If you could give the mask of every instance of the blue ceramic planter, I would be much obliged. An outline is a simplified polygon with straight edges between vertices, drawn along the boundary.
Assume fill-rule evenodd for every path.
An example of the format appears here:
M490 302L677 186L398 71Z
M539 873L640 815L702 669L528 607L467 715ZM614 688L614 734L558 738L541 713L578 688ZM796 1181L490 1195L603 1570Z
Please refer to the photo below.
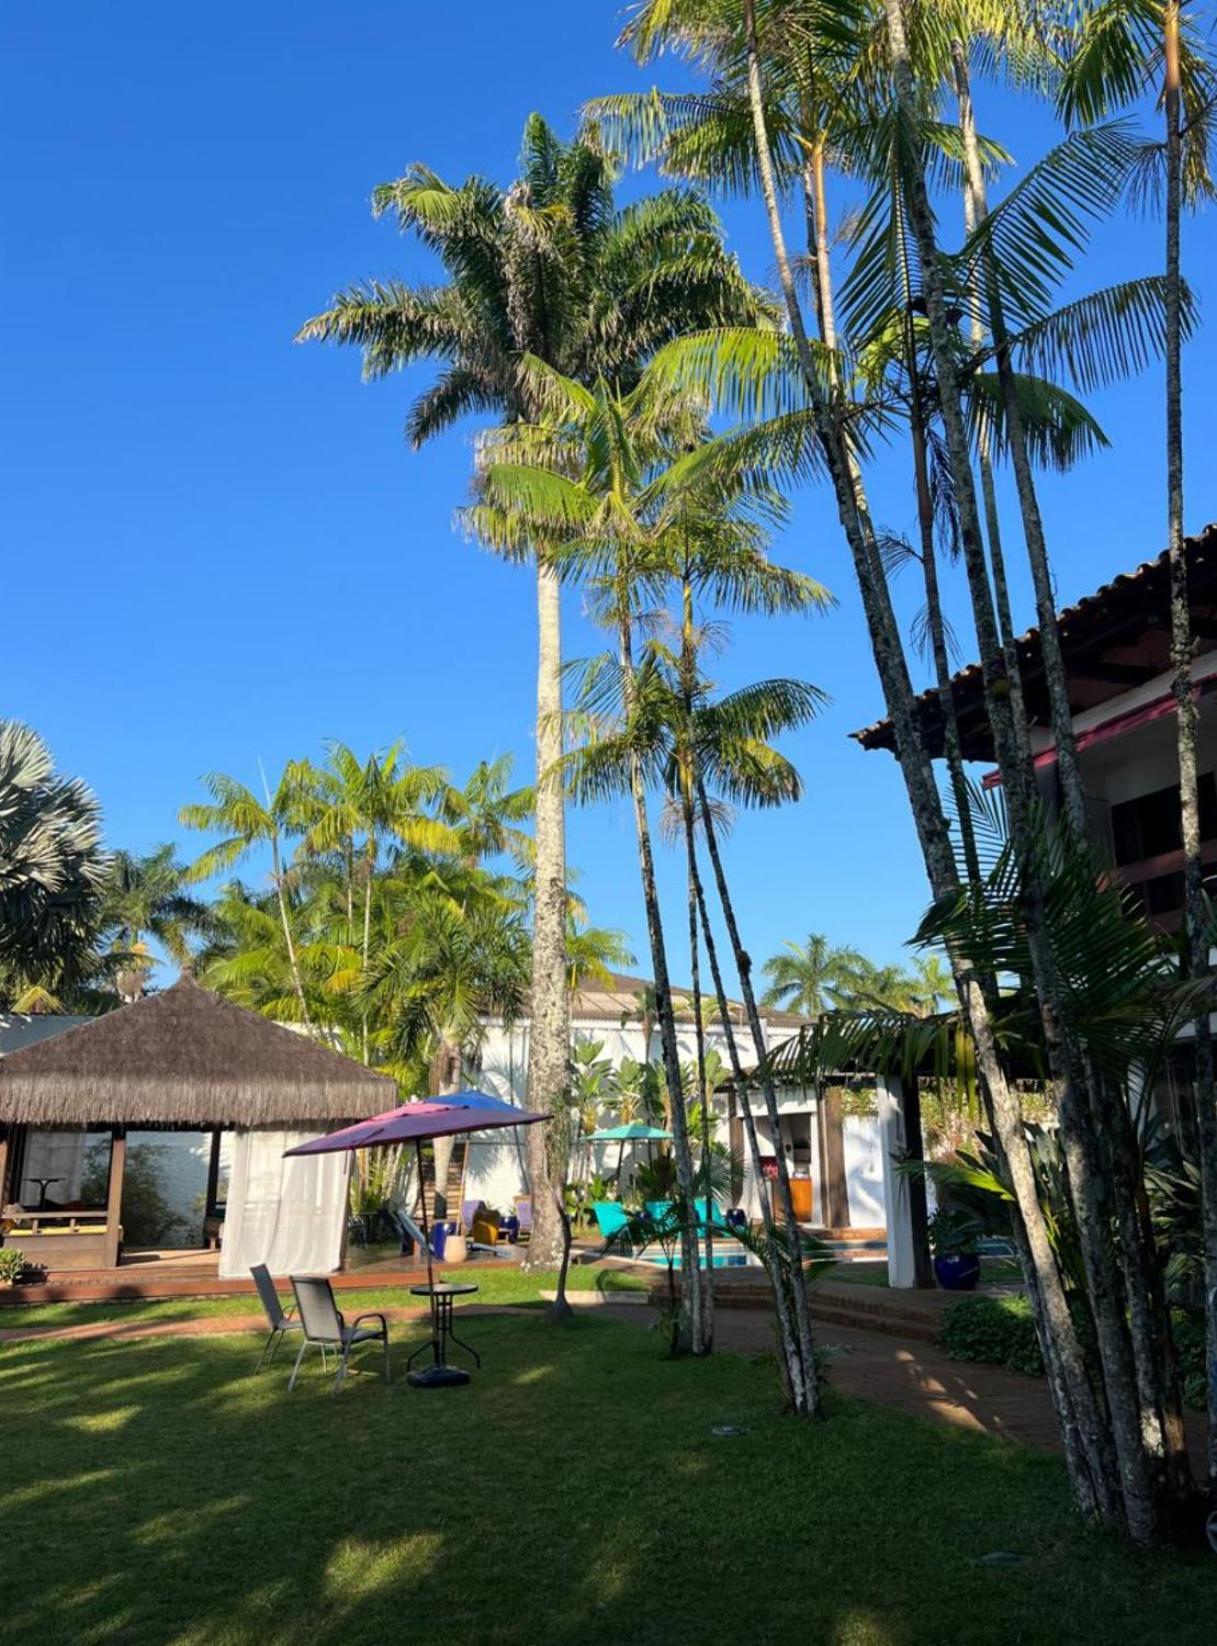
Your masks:
M980 1276L980 1260L977 1254L934 1256L933 1266L937 1282L942 1289L957 1291L971 1291L977 1286Z

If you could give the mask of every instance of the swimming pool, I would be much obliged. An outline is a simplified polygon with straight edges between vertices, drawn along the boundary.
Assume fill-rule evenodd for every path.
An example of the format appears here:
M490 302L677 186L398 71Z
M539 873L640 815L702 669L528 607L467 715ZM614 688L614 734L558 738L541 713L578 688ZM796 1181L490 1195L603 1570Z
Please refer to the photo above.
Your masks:
M757 1268L762 1266L759 1258L745 1252L738 1253L716 1253L713 1258L713 1269L750 1267ZM661 1254L652 1254L644 1253L636 1256L632 1261L662 1268L667 1268L668 1259ZM682 1265L682 1259L679 1253L673 1258L673 1266L679 1269ZM705 1268L704 1254L700 1259L699 1267Z

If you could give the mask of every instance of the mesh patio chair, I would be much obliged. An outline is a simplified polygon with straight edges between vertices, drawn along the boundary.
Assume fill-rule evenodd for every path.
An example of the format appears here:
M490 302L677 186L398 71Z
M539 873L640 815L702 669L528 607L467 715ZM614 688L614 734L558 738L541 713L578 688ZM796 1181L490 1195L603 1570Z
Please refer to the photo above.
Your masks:
M323 1367L328 1368L328 1350L335 1349L339 1360L338 1371L331 1393L336 1394L346 1378L351 1351L363 1343L380 1342L383 1346L385 1382L391 1381L388 1323L384 1314L373 1312L361 1314L348 1326L337 1308L329 1280L323 1277L304 1277L292 1276L291 1280L304 1337L289 1383L289 1392L294 1387L305 1352L310 1345L322 1351ZM376 1320L380 1325L371 1327L360 1325L365 1320Z
M251 1268L250 1272L268 1320L269 1334L255 1370L260 1371L264 1364L272 1361L283 1339L289 1332L302 1331L301 1321L290 1318L296 1306L291 1304L285 1312L267 1265L261 1264Z

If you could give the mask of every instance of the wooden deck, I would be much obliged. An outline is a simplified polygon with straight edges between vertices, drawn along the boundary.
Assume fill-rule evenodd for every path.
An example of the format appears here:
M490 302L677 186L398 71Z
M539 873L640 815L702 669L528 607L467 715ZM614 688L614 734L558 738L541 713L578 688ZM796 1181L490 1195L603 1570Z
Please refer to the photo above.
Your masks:
M102 1302L201 1297L254 1295L255 1288L250 1278L224 1279L219 1276L219 1254L214 1251L193 1250L131 1251L117 1267L69 1271L50 1276L44 1284L0 1289L0 1307L49 1302ZM356 1250L342 1271L330 1277L336 1291L377 1286L403 1286L426 1281L426 1269L415 1260L395 1256L368 1258Z

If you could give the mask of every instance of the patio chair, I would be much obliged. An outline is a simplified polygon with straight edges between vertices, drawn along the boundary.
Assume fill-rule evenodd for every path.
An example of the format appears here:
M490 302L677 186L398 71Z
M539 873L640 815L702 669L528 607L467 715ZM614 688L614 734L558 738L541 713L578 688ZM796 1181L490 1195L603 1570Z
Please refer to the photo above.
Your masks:
M518 1226L516 1237L517 1243L525 1243L530 1240L532 1229L532 1201L530 1197L517 1196L514 1201Z
M301 1320L289 1318L296 1311L293 1303L285 1312L267 1265L261 1264L251 1268L250 1272L266 1315L270 1330L255 1371L260 1371L265 1363L272 1361L286 1333L302 1331Z
M475 1249L495 1251L500 1235L500 1217L498 1213L487 1208L480 1200L468 1226L472 1245Z
M629 1224L629 1215L625 1207L614 1201L598 1201L592 1203L592 1209L601 1237L607 1240Z
M331 1393L336 1394L346 1378L351 1351L363 1343L380 1342L383 1346L385 1382L391 1381L388 1323L385 1316L377 1312L363 1313L348 1325L338 1310L329 1280L323 1277L293 1277L291 1281L304 1336L289 1383L289 1393L294 1387L305 1352L310 1345L321 1349L324 1369L328 1369L328 1349L335 1349L339 1358L338 1371ZM366 1320L379 1321L378 1327L365 1327L360 1324Z

